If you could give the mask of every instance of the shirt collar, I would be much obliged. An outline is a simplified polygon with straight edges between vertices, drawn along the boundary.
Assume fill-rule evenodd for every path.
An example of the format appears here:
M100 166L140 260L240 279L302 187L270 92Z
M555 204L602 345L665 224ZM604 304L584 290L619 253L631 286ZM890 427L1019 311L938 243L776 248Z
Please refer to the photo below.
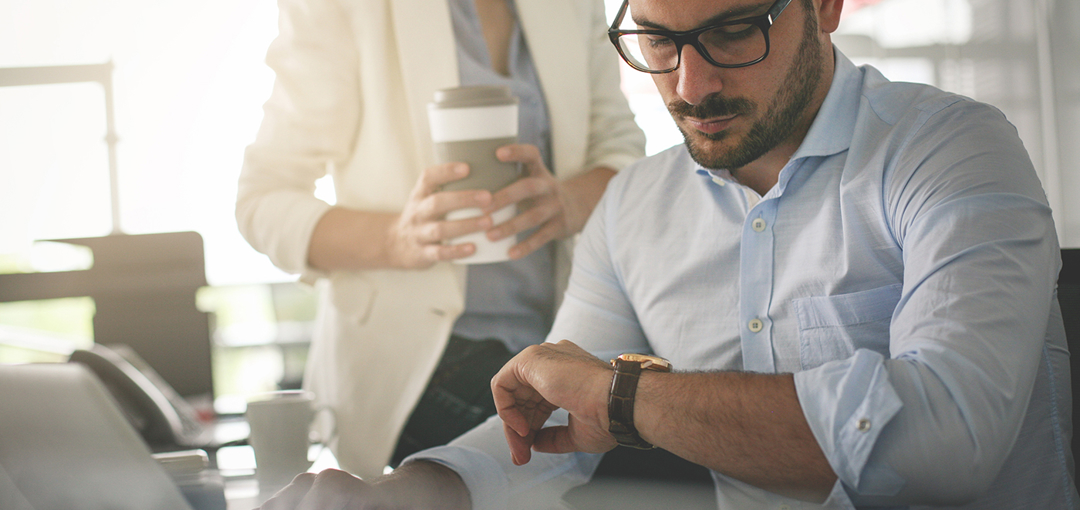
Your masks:
M852 140L862 94L862 73L844 54L834 47L835 65L833 80L830 89L802 143L793 156L792 160L815 156L830 156L848 150Z

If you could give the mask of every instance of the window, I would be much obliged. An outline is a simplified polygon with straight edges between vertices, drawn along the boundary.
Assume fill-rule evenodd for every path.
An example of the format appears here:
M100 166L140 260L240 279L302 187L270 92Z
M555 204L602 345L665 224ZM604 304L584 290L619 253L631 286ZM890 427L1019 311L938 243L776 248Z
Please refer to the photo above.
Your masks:
M212 285L293 280L251 249L236 231L232 211L244 147L254 138L274 77L262 59L277 30L275 3L253 0L139 2L119 0L71 3L63 0L30 1L0 4L0 67L53 66L113 62L121 227L126 234L191 230L202 233L206 246L208 279ZM0 166L6 185L0 187L0 210L7 219L0 228L0 254L26 253L33 239L100 236L111 231L103 94L99 84L82 84L0 88Z
M295 286L293 279L248 246L236 230L232 211L244 147L254 138L274 77L262 60L277 30L277 5L267 0L207 0L154 2L38 0L0 3L0 68L111 64L117 144L119 228L129 234L194 230L202 234L209 287L200 293L199 304L220 313L217 323L232 332L238 322L257 320L237 310L269 304L271 284ZM35 240L104 236L113 230L104 90L99 82L16 86L0 81L0 215L0 274L88 269L94 258L68 245L39 243ZM0 362L63 361L69 351L93 343L94 300L86 297L0 303ZM215 368L219 394L268 390L266 377L240 378L252 372L246 365L276 358L276 369L258 373L295 378L296 355L275 342L281 337L274 313L258 317L268 334L251 334L246 342L215 332Z

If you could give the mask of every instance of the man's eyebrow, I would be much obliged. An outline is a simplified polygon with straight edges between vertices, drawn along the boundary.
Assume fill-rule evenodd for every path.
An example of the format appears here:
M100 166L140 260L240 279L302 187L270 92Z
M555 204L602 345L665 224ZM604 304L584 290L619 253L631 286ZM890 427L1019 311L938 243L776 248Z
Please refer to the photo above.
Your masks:
M750 16L757 12L762 12L772 5L772 1L758 4L735 7L721 12L699 24L698 27L702 27L721 23L728 21ZM671 30L662 25L648 20L639 19L632 15L633 21L639 26L653 29L664 30Z

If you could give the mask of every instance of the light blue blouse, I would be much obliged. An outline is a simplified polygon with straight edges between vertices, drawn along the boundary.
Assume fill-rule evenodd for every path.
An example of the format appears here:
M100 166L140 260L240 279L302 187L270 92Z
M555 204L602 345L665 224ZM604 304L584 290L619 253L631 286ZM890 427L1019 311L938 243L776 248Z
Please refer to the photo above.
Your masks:
M839 480L823 507L785 498L713 472L720 508L889 508L1051 509L1080 507L1071 472L1069 359L1055 287L1060 264L1055 229L1042 187L1014 127L993 107L922 85L889 82L871 67L856 67L837 51L837 68L830 91L803 143L781 172L778 183L762 198L730 179L728 172L700 169L681 145L624 169L612 181L577 244L571 282L548 339L571 339L604 359L621 352L651 351L671 360L678 370L737 370L793 374L802 411ZM527 466L513 467L498 416L449 444L413 456L441 462L462 473L476 509L537 507L591 475L599 456L535 454Z
M518 352L529 345L542 342L549 330L554 312L555 293L554 270L554 245L550 243L521 260L468 266L465 310L454 326L454 334L475 339L495 338L503 341L512 352ZM519 142L536 145L540 150L546 166L551 169L550 124L543 95L530 54L516 17L510 42L509 55L510 76L503 76L492 68L485 40L473 0L449 0L457 49L461 85L495 84L508 86L519 101ZM508 0L512 11L515 4Z

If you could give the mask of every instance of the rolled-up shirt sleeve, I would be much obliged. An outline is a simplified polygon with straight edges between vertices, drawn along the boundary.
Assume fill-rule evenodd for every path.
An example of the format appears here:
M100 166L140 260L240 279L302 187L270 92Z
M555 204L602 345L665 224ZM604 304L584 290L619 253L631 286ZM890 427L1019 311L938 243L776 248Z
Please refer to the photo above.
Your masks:
M818 442L852 500L860 504L958 505L983 494L998 474L1020 431L1043 352L1059 263L1057 243L1050 210L1019 141L1003 121L960 124L979 127L970 134L947 132L950 115L1001 115L992 109L951 111L947 108L919 120L928 124L909 143L920 144L920 161L900 161L888 179L884 199L892 231L904 250L904 287L889 327L889 356L863 349L848 359L833 361L795 375L796 389L805 415Z

